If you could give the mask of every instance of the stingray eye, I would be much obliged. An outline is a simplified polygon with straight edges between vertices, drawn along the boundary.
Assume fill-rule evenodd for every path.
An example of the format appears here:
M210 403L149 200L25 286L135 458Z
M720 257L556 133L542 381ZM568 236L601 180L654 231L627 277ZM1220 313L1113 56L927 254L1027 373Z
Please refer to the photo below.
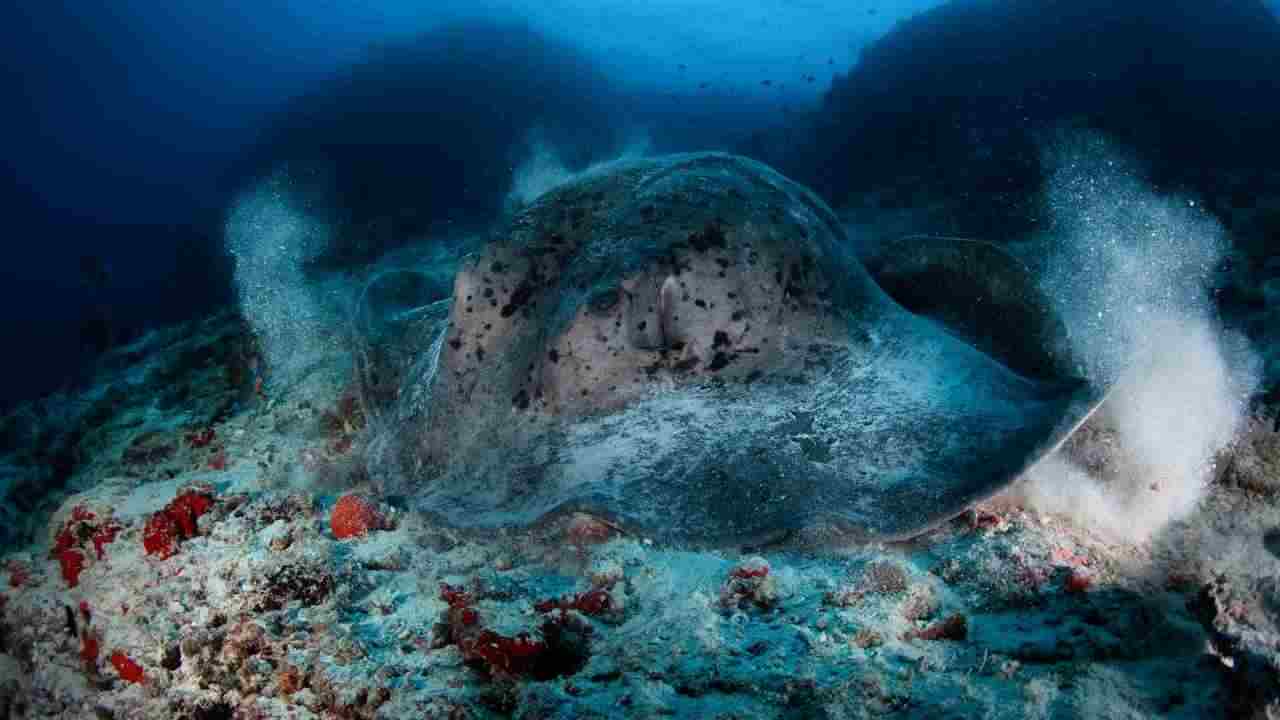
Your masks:
M621 299L622 294L622 290L617 287L610 288L598 291L592 294L587 303L588 311L593 314L602 315L611 313L618 305Z

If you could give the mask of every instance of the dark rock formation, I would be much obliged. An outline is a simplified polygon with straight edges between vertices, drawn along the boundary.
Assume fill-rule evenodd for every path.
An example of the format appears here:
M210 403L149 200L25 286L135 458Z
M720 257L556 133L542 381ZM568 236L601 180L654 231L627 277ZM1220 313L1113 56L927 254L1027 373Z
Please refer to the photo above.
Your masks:
M864 52L858 65L834 83L821 109L798 125L754 138L742 151L764 160L815 189L837 208L861 193L877 192L881 206L913 208L943 200L928 229L997 238L1033 227L1042 145L1060 127L1096 129L1136 152L1156 184L1210 195L1210 204L1244 203L1280 154L1273 132L1280 118L1280 23L1260 0L1141 0L1120 4L1097 0L956 0L906 21Z

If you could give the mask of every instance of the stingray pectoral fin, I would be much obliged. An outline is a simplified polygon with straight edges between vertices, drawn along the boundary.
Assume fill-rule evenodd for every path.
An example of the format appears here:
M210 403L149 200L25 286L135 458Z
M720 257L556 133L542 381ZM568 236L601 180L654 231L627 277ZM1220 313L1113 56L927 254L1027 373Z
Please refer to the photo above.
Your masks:
M1063 322L1026 265L993 243L968 239L915 235L885 243L867 263L868 271L885 292L909 311L934 319L957 335L1027 377L1044 379L1065 376L1072 370Z
M887 355L907 358L905 362L877 362L873 374L850 385L843 408L823 424L846 428L837 457L822 470L829 473L812 505L820 510L814 521L846 528L850 533L880 540L901 539L921 533L1001 491L1064 442L1100 406L1106 391L1075 378L1034 380L1012 372L989 356L952 337L928 332L918 317L914 328L899 338L900 348L918 348L914 353L891 349ZM857 417L875 418L859 426Z
M966 442L939 442L934 448L934 461L920 463L909 471L909 481L885 488L877 503L886 511L871 523L865 516L842 515L832 524L848 528L851 534L882 541L904 540L925 532L1005 490L1042 460L1057 450L1100 406L1105 394L1097 388L1078 381L1044 384L1038 398L1028 403L1017 417L1017 427L997 430L990 437L999 437L998 444L982 436L993 428L972 418L956 417L961 426L970 423L971 433Z

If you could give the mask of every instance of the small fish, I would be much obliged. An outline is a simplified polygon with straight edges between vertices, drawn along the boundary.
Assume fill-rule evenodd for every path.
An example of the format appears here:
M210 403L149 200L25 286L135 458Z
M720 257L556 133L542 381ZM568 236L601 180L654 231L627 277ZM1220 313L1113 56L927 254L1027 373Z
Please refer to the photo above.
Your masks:
M772 86L772 80L766 79L767 80L762 80L760 84L763 86Z

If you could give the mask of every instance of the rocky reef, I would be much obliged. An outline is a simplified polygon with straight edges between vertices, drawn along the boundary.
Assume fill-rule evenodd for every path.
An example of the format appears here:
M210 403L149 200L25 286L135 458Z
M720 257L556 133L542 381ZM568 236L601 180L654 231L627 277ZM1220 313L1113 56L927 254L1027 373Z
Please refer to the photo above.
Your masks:
M462 534L404 510L405 501L366 479L352 459L362 452L364 419L349 393L349 365L341 354L286 394L255 387L250 340L236 315L228 313L143 338L102 370L98 386L132 398L182 397L170 405L122 400L84 418L71 454L83 456L58 490L22 510L26 525L39 531L10 542L0 565L0 717L227 718L563 717L912 717L1251 717L1276 703L1275 529L1280 520L1273 485L1255 481L1280 439L1265 408L1197 512L1145 544L1111 542L1067 520L1023 509L1014 496L996 499L910 543L691 551L630 534L590 516L574 515L534 529ZM54 411L33 405L17 418ZM26 463L10 449L8 464Z

